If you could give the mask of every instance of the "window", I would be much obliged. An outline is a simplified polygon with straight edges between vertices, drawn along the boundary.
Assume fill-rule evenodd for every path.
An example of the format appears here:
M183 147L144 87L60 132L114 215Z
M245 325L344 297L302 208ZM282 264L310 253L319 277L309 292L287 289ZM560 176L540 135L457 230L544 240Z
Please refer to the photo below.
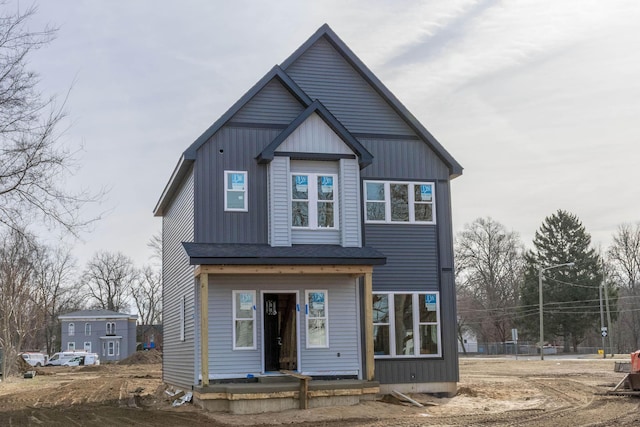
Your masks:
M102 356L106 356L106 342L103 341L102 344Z
M74 336L75 334L75 327L74 323L69 323L68 328L68 335L70 336Z
M292 222L292 226L297 228L324 229L328 228L333 229L337 228L336 222L337 214L337 176L329 174L292 174L291 184Z
M91 353L91 342L84 342L84 351L89 352L87 353Z
M91 324L89 323L85 323L85 334L86 336L90 336L91 334Z
M75 351L75 342L68 342L67 351Z
M179 304L179 337L180 341L185 341L185 305L186 301L185 300L185 296L182 296L182 297Z
M116 326L115 322L107 322L106 325L106 335L115 335L116 333Z
M256 298L256 291L233 291L233 350L251 350L256 349L256 327L255 316L256 308L255 304Z
M374 354L379 357L418 357L441 356L440 339L438 293L375 293L373 298L374 348Z
M306 345L307 348L328 348L328 319L327 290L310 290L306 292L306 304L305 308L306 314L306 332L307 330Z
M120 343L121 342L117 341L115 343L115 355L118 356L120 355Z
M107 350L108 348L107 355L110 356L114 356L115 352L115 350L114 352L115 344L113 341L109 341L107 344Z
M369 223L407 223L430 224L435 223L434 194L434 184L422 182L397 182L375 181L364 181L365 203L365 221Z
M225 192L224 207L225 211L248 211L247 190L247 171L224 171L224 184Z

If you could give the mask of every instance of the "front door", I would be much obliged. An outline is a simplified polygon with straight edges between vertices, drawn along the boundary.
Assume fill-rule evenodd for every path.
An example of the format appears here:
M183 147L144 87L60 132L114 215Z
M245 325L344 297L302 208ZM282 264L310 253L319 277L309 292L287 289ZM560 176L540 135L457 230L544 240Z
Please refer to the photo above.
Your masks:
M293 370L297 370L297 341L296 318L296 295L293 293L264 293L264 349L265 371Z

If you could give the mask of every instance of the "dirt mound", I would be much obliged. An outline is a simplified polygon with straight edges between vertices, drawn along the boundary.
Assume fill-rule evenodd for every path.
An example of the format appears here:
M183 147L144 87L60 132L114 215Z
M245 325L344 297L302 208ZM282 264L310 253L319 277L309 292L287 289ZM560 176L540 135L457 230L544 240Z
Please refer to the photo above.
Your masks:
M130 356L118 362L118 364L128 365L147 364L153 364L162 362L162 353L157 350L153 349L151 350L137 351Z

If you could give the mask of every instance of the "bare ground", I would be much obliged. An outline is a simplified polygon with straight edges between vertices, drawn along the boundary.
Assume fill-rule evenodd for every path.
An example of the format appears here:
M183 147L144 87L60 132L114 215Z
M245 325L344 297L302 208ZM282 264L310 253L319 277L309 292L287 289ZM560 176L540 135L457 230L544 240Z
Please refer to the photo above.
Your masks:
M105 365L98 367L63 368L57 367L45 368L34 379L10 378L0 384L0 426L205 426L270 426L291 425L336 427L341 426L456 426L465 425L516 426L603 426L640 425L640 398L604 395L623 378L624 374L614 372L614 361L610 359L566 359L548 360L461 358L460 363L461 380L458 385L458 395L453 398L438 398L423 394L411 394L412 398L426 404L422 408L407 406L388 398L353 406L297 410L247 416L206 413L188 404L173 409L164 392L159 364L131 365ZM629 361L629 356L621 356L617 361Z

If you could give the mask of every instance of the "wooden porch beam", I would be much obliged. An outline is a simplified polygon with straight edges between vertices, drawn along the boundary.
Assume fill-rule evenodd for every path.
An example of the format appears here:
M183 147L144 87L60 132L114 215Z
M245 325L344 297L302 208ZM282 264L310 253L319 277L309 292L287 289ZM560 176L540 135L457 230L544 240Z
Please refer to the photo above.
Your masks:
M361 276L372 273L373 267L366 265L200 265L195 270L196 276L200 274L298 274L348 274L357 276Z
M208 323L208 273L199 273L200 291L200 338L201 368L202 386L206 388L209 384L209 364L208 341Z
M374 378L375 374L373 324L373 307L372 284L372 272L369 272L364 275L364 313L365 335L365 353L366 375L366 379L371 382Z

